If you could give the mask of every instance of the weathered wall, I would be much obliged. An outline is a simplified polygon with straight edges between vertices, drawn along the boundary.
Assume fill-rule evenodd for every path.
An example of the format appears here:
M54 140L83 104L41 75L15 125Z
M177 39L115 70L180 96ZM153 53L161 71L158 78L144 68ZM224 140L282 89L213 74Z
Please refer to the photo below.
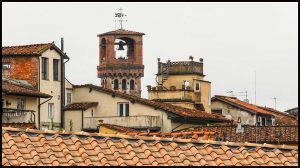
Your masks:
M36 125L38 125L37 120L38 120L37 116L38 106L38 98L34 97L22 96L6 95L2 95L2 100L3 98L5 102L4 104L4 108L12 108L17 109L17 99L18 97L22 97L25 98L25 110L34 110L35 112L35 117ZM4 116L2 116L2 121L3 123L8 122L12 123L15 122L29 122L31 115L30 113L24 113L24 115L18 116L10 117L8 121L8 117ZM8 106L6 104L6 100L12 104Z
M2 57L2 62L9 63L10 63L10 67L9 76L10 79L25 80L32 84L37 90L38 86L38 66L39 60L38 62L38 57L28 56L20 56L10 57L4 56L6 57ZM1 75L3 76L4 75L5 77L5 74Z
M79 110L74 111L76 110L72 111L65 111L65 129L66 131L70 131L70 121L71 119L73 123L72 130L75 131L81 131L82 127L82 112L83 111Z
M40 91L42 92L53 96L51 100L41 105L41 126L44 125L49 125L51 122L51 118L48 117L48 104L50 103L54 103L54 121L56 124L60 124L61 108L61 93L60 89L61 85L60 68L59 69L59 80L54 82L53 77L53 59L59 59L61 62L61 57L58 52L54 50L49 49L44 52L40 58L40 65L42 65L42 57L45 57L49 59L48 80L43 80L42 77L41 68L40 71ZM47 100L48 99L45 99L41 98L41 103ZM60 61L59 64L60 66Z
M243 125L244 124L255 125L256 121L256 115L239 109L224 103L219 101L212 101L211 104L211 109L222 109L222 115L229 119L234 119L232 120L237 121L238 117L241 117L241 121Z
M132 116L146 115L153 116L159 116L161 121L161 127L163 132L167 132L171 130L171 120L167 118L167 114L164 111L160 110L156 110L152 107L137 103L138 102L132 103L129 100L117 97L113 97L109 94L106 94L98 91L92 90L92 92L89 92L89 88L74 88L73 93L74 102L90 101L94 101L99 103L97 107L95 108L94 117L119 116L117 106L118 103L125 102L129 103L129 115Z

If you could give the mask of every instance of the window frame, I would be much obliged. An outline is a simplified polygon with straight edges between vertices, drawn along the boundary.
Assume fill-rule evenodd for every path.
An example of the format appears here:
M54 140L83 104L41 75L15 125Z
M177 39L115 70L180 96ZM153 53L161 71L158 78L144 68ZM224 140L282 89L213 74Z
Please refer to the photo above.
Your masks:
M10 70L11 66L11 64L9 63L2 63L2 70ZM8 65L8 67L5 67L5 65Z
M117 105L117 112L119 117L125 117L129 116L130 110L129 106L129 102L118 102ZM120 110L122 106L122 113Z
M200 92L201 88L201 82L199 81L195 81L194 90L194 92ZM197 89L197 83L199 85L199 89Z
M54 118L54 103L48 103L48 117L49 119ZM53 108L52 112L50 111L51 107L50 109L51 105L53 107L52 110Z
M127 90L127 80L126 79L122 79L121 84L121 89L123 90Z
M72 103L72 93L71 92L67 92L67 105Z
M129 83L130 87L129 85L130 89L131 90L135 90L135 82L132 78Z
M57 59L53 59L53 81L59 81L59 61L61 60ZM57 65L57 67L54 66Z
M41 69L42 80L49 80L49 58L44 57L40 58L42 59L42 63L40 64L42 64Z
M26 108L26 102L25 97L17 97L17 109L21 110L25 110ZM19 107L21 104L21 108Z
M119 80L118 79L114 79L113 82L113 88L114 90L118 90L119 88Z

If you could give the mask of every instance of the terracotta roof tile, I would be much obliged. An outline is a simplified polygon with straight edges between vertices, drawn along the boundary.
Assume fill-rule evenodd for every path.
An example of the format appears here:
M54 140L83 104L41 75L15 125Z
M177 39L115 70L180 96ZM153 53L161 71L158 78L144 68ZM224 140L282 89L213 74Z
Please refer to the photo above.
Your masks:
M10 82L6 81L2 81L2 92L9 95L18 95L31 96L36 97L47 98L52 97L51 95L37 91L32 88L27 87Z
M2 56L16 56L20 55L25 56L23 55L34 56L39 56L45 51L48 49L52 48L59 52L60 54L64 56L64 58L68 58L68 56L64 53L52 42L53 43L47 43L35 44L27 45L9 46L3 46L2 49Z
M157 102L131 95L117 91L112 90L98 86L90 84L86 84L84 85L75 85L72 87L77 88L86 87L98 91L110 94L133 101L135 101L142 104L166 111L177 115L180 117L184 117L199 118L207 120L222 122L227 122L231 121L227 119L222 115L214 114L203 111L195 110L182 107L173 105L167 103Z
M2 127L2 159L2 165L32 165L55 166L59 165L74 166L85 166L89 165L100 166L139 165L168 165L181 166L204 165L219 166L224 165L228 166L235 165L245 166L254 165L298 165L298 147L278 145L268 145L245 143L238 143L228 142L193 140L189 139L184 142L179 139L173 140L169 138L159 138L158 136L154 142L152 137L144 136L132 136L121 134L104 134L96 133L74 132L69 133L49 130L45 131L29 129L22 129ZM21 147L25 140L29 140L29 146L35 146L30 150L25 147ZM69 151L69 145L76 146L76 150ZM82 144L78 146L74 145L76 143ZM119 152L122 148L124 153ZM38 137L33 137L35 133ZM49 146L50 141L52 145Z
M235 97L223 96L219 95L215 95L212 99L212 101L217 100L219 100L230 104L235 106L239 108L242 108L253 113L257 113L265 115L272 115L272 113L268 111L258 107L258 106L248 103L244 101L240 100Z
M74 102L76 103L69 104L65 106L64 110L87 110L89 108L94 107L98 105L98 102Z

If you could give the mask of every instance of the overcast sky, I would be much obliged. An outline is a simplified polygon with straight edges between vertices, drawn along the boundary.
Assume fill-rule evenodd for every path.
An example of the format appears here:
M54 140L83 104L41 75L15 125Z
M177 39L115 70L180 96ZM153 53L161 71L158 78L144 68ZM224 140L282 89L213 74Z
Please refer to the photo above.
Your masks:
M155 75L157 71L157 60L158 56L164 63L168 60L175 61L187 61L190 55L193 55L195 60L204 59L204 67L205 79L212 82L212 95L229 95L228 91L232 90L236 96L244 93L237 93L248 90L248 99L254 104L254 74L256 70L256 90L257 94L256 103L274 108L274 101L273 97L277 97L277 109L284 110L298 106L298 3L193 3L2 3L2 46L54 42L60 48L60 38L64 36L65 50L71 59L66 65L66 77L74 84L83 84L87 83L100 84L96 68L99 62L98 51L98 39L97 34L113 30L115 26L114 14L122 7L128 21L124 28L145 33L143 44L143 53L145 69L145 75L142 79L142 97L148 98L146 85L155 85ZM238 96L241 100L246 97Z

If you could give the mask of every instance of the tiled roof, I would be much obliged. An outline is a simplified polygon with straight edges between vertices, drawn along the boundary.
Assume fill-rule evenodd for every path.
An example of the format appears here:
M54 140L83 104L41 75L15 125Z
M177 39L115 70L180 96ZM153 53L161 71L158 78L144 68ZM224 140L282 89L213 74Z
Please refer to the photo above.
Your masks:
M69 104L66 106L65 106L64 110L87 110L89 108L94 107L98 105L98 102L74 102L76 103Z
M47 98L52 97L52 96L45 93L40 92L32 89L32 88L25 87L8 81L2 81L2 92L9 95L18 95L29 96L36 97Z
M258 107L268 111L272 113L275 117L276 124L281 125L298 125L298 122L295 116L291 115L287 113L276 110L275 109L266 107L258 106Z
M171 138L148 137L142 136L133 136L118 134L104 134L79 132L75 133L60 133L56 131L47 131L2 127L2 166L16 165L27 166L39 165L44 166L85 166L89 165L100 166L112 166L127 165L140 166L144 165L189 166L219 166L223 165L230 166L236 165L245 166L249 165L254 166L268 165L283 166L298 166L298 147L293 146L277 145L242 143L225 142L202 140Z
M2 123L2 127L6 127L21 128L26 128L24 129L28 128L32 129L36 129L36 127L35 123Z
M109 35L145 35L144 33L132 31L123 29L119 29L117 30L111 31L104 33L98 35L98 36Z
M242 101L238 99L235 97L223 96L219 95L215 95L212 99L212 101L219 100L232 105L236 107L241 108L250 112L255 113L256 113L264 115L272 115L272 113L268 111L258 107L256 105L250 104L244 101Z
M48 43L34 44L28 45L10 46L3 46L2 49L2 56L14 56L21 55L38 56L42 54L42 53L48 49L53 48L61 54L64 55L64 58L68 58L68 56L61 51L54 43L53 41L52 43Z
M107 128L112 129L116 131L121 133L124 132L138 132L137 130L127 127L125 127L117 125L104 123L100 123L99 125Z
M76 85L72 86L75 88L86 87L98 91L114 95L123 98L127 99L133 102L136 102L159 109L175 114L179 116L184 117L199 118L207 120L222 122L227 122L231 121L227 119L224 116L216 114L208 113L204 111L195 110L177 106L166 103L158 102L153 101L124 93L112 90L98 86L90 84L87 84L83 85Z

